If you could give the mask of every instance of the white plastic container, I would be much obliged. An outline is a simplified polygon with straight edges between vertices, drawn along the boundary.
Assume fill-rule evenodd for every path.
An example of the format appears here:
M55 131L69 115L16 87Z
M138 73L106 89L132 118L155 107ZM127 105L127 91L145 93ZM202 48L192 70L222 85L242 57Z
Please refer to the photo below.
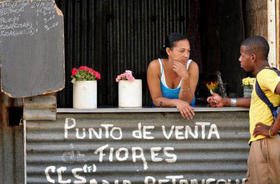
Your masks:
M253 89L253 85L248 85L250 86L247 85L245 86L243 86L243 96L246 97L251 97L251 94Z
M92 109L97 108L97 81L95 80L93 81L76 81L73 85L73 108L82 109Z
M142 80L140 79L135 79L134 81L122 80L119 81L118 88L118 104L120 108L133 108L142 107Z

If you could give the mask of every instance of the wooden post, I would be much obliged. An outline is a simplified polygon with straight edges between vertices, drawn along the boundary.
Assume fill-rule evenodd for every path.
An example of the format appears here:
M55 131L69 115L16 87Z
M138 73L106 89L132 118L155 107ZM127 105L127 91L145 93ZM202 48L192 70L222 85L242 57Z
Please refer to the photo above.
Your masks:
M268 12L267 10L268 25L267 27L268 31L268 42L270 47L270 51L268 56L268 60L271 67L276 67L276 19L276 0L267 0L267 7Z
M280 19L279 21L280 17L280 4L279 6L280 0L276 0L276 65L279 70L280 66L280 23L279 25Z

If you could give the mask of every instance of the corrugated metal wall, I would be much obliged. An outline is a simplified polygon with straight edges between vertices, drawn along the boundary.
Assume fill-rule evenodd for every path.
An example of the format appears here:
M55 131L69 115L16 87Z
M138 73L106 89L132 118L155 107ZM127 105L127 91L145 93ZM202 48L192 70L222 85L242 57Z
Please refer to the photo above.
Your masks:
M151 105L151 100L148 91L146 81L146 71L149 61L158 57L159 51L164 42L165 37L168 33L176 31L186 34L189 20L189 0L90 0L56 0L58 7L63 11L65 20L66 82L66 88L58 94L58 107L72 107L72 86L70 82L71 68L83 65L87 65L94 68L101 73L102 78L98 83L98 105L107 106L117 106L117 84L115 81L116 76L128 69L132 70L137 78L143 79L143 106Z
M241 180L246 177L246 164L249 148L247 142L249 138L248 125L248 112L197 112L194 119L189 121L181 118L180 114L176 112L170 113L166 112L162 113L151 112L141 113L137 112L133 113L109 113L75 114L59 114L56 121L26 121L27 167L27 184L41 184L48 183L45 171L49 174L49 180L59 184L63 180L73 183L81 180L73 176L73 169L80 169L78 175L85 178L84 183L89 183L90 179L96 179L99 184L103 179L115 184L113 180L129 180L134 184L143 184L146 176L152 176L157 179L166 179L166 176L181 176L190 183L190 179L201 181L204 179L214 178L217 183L229 183L233 184L237 183L242 184ZM162 125L169 131L172 125L179 126L178 131L182 133L179 137L186 136L184 126L189 126L194 133L196 125L198 129L198 138L194 138L188 133L188 138L176 139L173 135L169 140L163 137ZM160 151L156 158L163 158L163 161L153 162L150 151L151 147L161 147L159 148L174 147L177 158L176 162L167 163L164 159L169 158ZM132 136L132 131L138 129L138 123L148 126L155 126L154 129L146 129L152 133L148 136L154 136L154 139L137 139ZM143 148L148 167L145 171L142 159L137 158L135 163L132 158L132 154L131 150L134 146ZM119 127L122 131L122 138L118 140L106 137L105 128L106 124L109 128L109 135L113 135L119 137L118 131L111 133L112 127ZM94 133L92 138L89 138L88 128L96 129L101 128L103 132L102 139L96 138ZM129 152L127 160L117 161L116 156L125 157L123 152L115 153L118 148L127 148ZM210 125L216 124L220 139L217 138L217 134L213 135L208 139L210 129ZM104 152L105 156L100 162L100 155L95 153L97 149L108 144ZM198 126L197 122L210 122L205 127L205 139L203 139L202 126ZM96 166L96 172L89 172L87 168L94 165ZM61 175L58 175L58 168L65 167ZM71 119L66 124L66 118L75 118L76 124ZM77 139L77 131L80 138L85 132L85 138ZM111 158L110 153L114 153ZM48 167L53 165L53 169ZM166 183L172 183L170 180ZM61 181L58 180L60 176Z

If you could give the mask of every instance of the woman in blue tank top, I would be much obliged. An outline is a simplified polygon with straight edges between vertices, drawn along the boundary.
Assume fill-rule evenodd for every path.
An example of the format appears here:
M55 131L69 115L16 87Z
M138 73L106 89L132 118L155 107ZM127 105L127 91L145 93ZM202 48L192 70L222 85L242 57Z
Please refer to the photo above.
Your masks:
M194 95L198 81L199 72L198 65L193 61L189 58L190 54L190 45L187 37L179 33L171 33L166 39L166 43L161 54L161 58L154 60L149 64L147 74L147 78L149 89L154 105L160 107L176 107L180 112L183 117L189 119L193 118L194 114L193 108L192 108L195 104L195 97Z

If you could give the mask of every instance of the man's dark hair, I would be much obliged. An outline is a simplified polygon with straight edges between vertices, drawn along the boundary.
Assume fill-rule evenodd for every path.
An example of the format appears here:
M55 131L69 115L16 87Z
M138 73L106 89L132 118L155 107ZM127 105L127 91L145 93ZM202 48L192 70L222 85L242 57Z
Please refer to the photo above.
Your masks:
M241 46L245 46L248 51L249 52L253 53L261 57L261 59L263 59L267 60L268 55L269 51L269 45L265 38L261 36L255 36L245 39L241 44Z
M184 40L188 40L186 36L182 34L177 32L172 32L174 33L171 33L167 36L165 42L165 46L164 44L160 52L160 57L163 58L168 58L168 56L166 52L166 48L168 48L172 49L177 41Z

